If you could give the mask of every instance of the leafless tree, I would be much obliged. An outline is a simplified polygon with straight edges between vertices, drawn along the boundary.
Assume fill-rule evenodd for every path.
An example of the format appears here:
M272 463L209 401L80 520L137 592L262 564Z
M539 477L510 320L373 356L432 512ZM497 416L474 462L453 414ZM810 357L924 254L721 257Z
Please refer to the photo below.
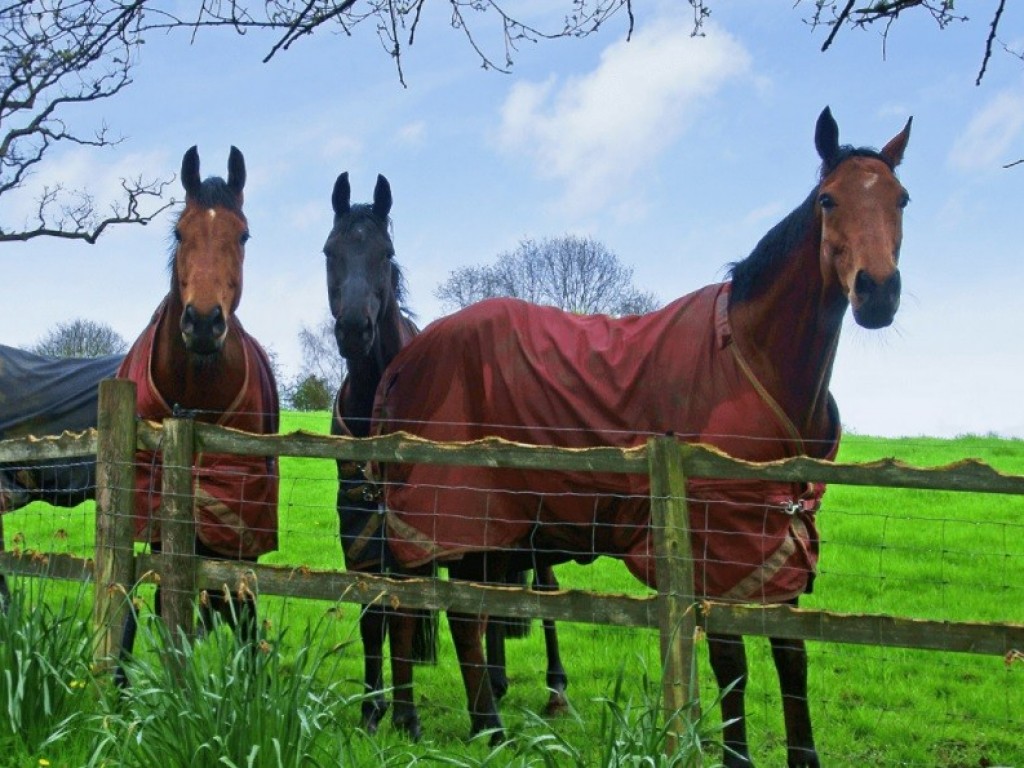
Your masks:
M127 352L128 345L124 338L107 325L93 321L81 318L59 323L30 349L34 353L51 357L72 358L98 357L106 355L123 354Z
M295 386L308 379L314 378L324 383L329 392L336 393L340 387L346 372L344 361L339 352L334 333L334 318L328 313L317 325L310 327L303 324L299 333L299 341L302 354L302 362L299 375L295 382Z
M434 292L447 309L457 309L486 298L502 296L516 297L535 303L552 305L579 314L608 314L612 315L641 314L655 309L659 303L652 293L639 291L633 284L633 270L620 262L618 258L602 244L590 238L568 235L539 241L524 239L514 251L502 253L492 265L462 267L451 272L448 277Z
M129 85L141 32L143 2L98 2L94 0L33 0L0 5L0 196L9 212L14 194L25 193L26 182L47 153L58 143L107 148L120 142L104 125L90 132L71 126L77 106L113 97ZM69 189L59 183L34 192L33 212L21 222L0 221L0 241L22 241L44 236L78 239L93 243L109 225L128 223L146 223L171 203L160 203L166 181L144 182L140 179L121 179L124 197L102 208L87 189Z

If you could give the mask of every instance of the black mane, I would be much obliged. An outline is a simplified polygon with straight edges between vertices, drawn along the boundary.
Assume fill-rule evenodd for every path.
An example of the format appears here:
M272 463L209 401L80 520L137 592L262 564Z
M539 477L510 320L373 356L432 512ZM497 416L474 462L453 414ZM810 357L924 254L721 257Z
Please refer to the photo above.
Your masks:
M213 176L204 180L200 186L196 201L200 205L207 208L222 207L241 213L237 192L231 188L225 180L220 177Z
M863 147L859 148L843 145L830 163L823 163L819 171L819 182L802 203L768 231L745 259L729 264L727 275L732 281L730 303L754 299L786 257L806 234L807 228L814 220L813 215L818 189L822 181L832 173L846 160L852 157L868 157L880 160L893 171L893 165L875 149Z

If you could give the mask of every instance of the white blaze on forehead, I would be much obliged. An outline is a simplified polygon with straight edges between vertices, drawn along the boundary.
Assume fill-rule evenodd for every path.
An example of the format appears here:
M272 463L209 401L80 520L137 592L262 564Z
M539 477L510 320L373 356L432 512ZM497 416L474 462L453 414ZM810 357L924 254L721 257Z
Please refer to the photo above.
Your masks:
M874 173L870 173L866 178L864 182L864 189L869 190L876 184L879 179L879 175Z
M208 216L211 220L215 218L217 214L216 215L216 211L214 208L210 208L209 210L208 208Z

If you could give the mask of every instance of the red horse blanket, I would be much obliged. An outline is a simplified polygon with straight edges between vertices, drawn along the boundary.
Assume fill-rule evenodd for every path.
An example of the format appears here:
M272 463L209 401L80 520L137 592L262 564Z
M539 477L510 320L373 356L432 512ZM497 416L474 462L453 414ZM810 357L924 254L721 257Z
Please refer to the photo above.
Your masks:
M651 435L672 432L687 441L708 443L742 459L766 461L807 453L804 439L751 373L732 340L727 309L730 283L708 286L648 315L619 318L575 315L514 300L487 300L433 323L394 359L377 393L375 433L406 431L438 441L466 441L493 435L524 443L575 447L639 445ZM469 551L530 548L586 562L601 554L619 557L640 580L656 586L647 476L529 471L474 467L390 464L385 467L388 541L398 561L408 566L434 559L454 559ZM697 595L744 601L786 601L808 590L816 567L819 541L814 519L824 488L816 485L701 479L687 482ZM838 443L838 416L832 403L835 428L823 446L811 445L813 455L832 456Z
M276 458L199 453L195 457L193 476L198 540L214 551L231 559L252 558L277 549L278 539L277 511L279 476ZM245 379L230 408L221 414L198 414L198 419L255 433L270 434L278 431L279 407L276 384L266 353L254 338L246 333L236 318L236 329L243 341L245 353ZM141 418L159 421L172 416L173 410L158 390L151 372L155 332L166 305L162 304L141 336L137 339L118 371L118 377L133 380L137 386L137 411ZM135 529L136 541L159 542L161 537L159 516L161 480L160 454L139 450L136 459Z

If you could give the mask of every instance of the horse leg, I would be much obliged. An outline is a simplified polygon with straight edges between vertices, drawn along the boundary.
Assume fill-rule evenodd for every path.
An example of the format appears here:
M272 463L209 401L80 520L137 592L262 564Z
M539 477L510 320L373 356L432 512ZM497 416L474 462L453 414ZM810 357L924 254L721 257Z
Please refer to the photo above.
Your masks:
M137 635L138 621L137 613L133 601L129 601L128 609L123 627L117 666L114 671L114 682L117 688L124 689L130 685L124 665L133 652L135 640ZM158 617L161 613L161 589L157 585L154 597L154 611Z
M251 595L227 595L215 591L208 593L208 606L205 611L200 611L204 622L211 620L213 611L217 613L221 618L235 633L241 643L255 648L258 642L258 619L255 598ZM208 632L212 628L212 621L206 628Z
M509 686L506 669L505 638L505 623L499 619L487 620L485 633L487 666L488 675L494 696L499 702L506 694Z
M414 699L413 682L413 646L419 617L417 613L405 610L394 610L389 612L387 620L390 642L393 694L393 705L392 720L396 729L406 734L416 742L421 738L421 726Z
M545 714L550 717L568 711L568 701L566 695L568 684L568 678L560 657L558 638L554 620L544 618L543 625L547 662L546 684L549 691L549 699L545 708ZM542 564L534 568L533 588L539 591L555 591L560 587L550 564Z
M448 611L448 620L465 687L471 723L470 737L489 730L493 732L489 740L492 746L504 741L504 732L491 684L483 651L482 642L486 618L482 616ZM449 569L450 578L487 583L496 573L505 576L508 572L508 563L506 558L491 552L465 556L460 562Z
M773 657L780 682L787 739L787 768L819 768L820 764L814 743L807 693L807 659L805 643L800 640L790 640L771 638Z
M742 636L714 634L709 633L707 637L711 665L720 691L727 691L721 695L721 707L725 753L722 760L724 768L752 768L753 764L750 756L747 738L744 701L747 676L747 665Z
M364 652L364 685L366 697L361 704L363 728L370 734L375 734L389 706L383 693L383 645L387 632L387 611L382 605L365 605L359 619L359 628Z

